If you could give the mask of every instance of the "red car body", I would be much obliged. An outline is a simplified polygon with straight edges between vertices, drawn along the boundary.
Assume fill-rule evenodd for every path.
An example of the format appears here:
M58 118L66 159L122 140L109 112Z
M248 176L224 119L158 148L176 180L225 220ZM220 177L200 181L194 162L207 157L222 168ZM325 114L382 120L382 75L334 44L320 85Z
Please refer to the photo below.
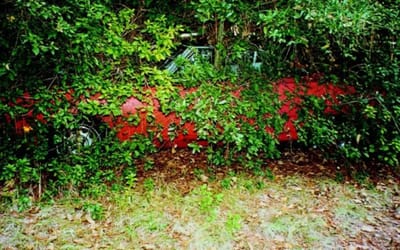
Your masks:
M114 121L108 117L102 118L109 126L117 129L117 137L122 141L128 140L136 134L142 134L146 135L154 124L162 130L158 131L161 135L162 143L155 141L157 146L180 147L187 147L188 144L196 141L205 146L206 142L198 140L195 123L191 122L184 122L180 130L179 130L172 141L169 136L169 128L173 125L182 123L181 118L174 113L164 114L160 109L160 104L153 89L151 92L153 96L151 105L153 106L152 110L155 121L150 124L146 119L147 113L146 108L149 104L143 103L134 97L128 98L121 108L124 117L134 114L138 114L140 118L139 124L134 126L122 119L118 119ZM354 93L354 89L350 88L344 89L332 84L320 84L316 81L311 79L303 84L297 83L294 78L285 78L274 83L274 88L282 105L279 111L281 115L285 115L288 119L284 125L283 131L279 134L277 139L281 142L290 141L294 141L298 139L298 135L295 124L298 119L298 114L299 108L305 96L314 96L320 98L324 98L327 105L325 113L334 115L338 112L332 108L332 104L339 102L338 97L342 95ZM184 95L194 90L188 91L183 90L180 95ZM240 98L240 91L233 93L238 98Z
M129 97L121 107L122 117L112 119L110 116L106 116L100 117L100 120L117 131L117 136L122 142L130 139L137 134L147 135L150 130L160 134L159 135L163 140L154 140L155 145L159 147L187 147L188 143L197 142L203 145L208 144L204 141L198 141L195 123L189 121L182 124L181 118L174 113L165 114L160 109L160 104L158 100L155 96L155 90L150 88L152 103L143 103L134 97ZM354 89L350 87L344 89L333 84L319 84L317 81L310 78L300 84L296 82L294 78L285 78L273 83L273 88L278 95L281 105L279 113L286 116L288 118L281 133L276 138L281 142L290 141L294 141L298 139L298 135L295 124L298 119L298 112L305 96L313 96L324 99L327 105L325 113L335 115L336 111L332 108L332 104L337 103L339 96L354 93ZM33 107L36 101L27 93L11 104L24 107L29 110L26 114L13 120L7 114L6 121L13 124L16 134L22 134L30 132L32 128L30 122L33 119L43 123L47 123L42 114L33 115ZM169 128L174 124L180 124L181 126L172 140L169 135ZM139 115L139 123L133 126L126 118L132 115ZM154 119L150 124L147 120L148 110L152 110ZM195 90L182 90L180 95L184 95ZM232 94L240 99L240 90ZM152 105L152 109L147 109L148 105Z

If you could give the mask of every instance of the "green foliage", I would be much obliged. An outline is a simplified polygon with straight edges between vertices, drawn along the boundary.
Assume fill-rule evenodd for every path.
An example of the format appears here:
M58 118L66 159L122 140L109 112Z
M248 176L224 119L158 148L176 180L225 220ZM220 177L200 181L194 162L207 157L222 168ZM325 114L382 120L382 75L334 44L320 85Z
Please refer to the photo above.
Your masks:
M228 216L225 224L226 228L227 231L232 234L241 229L242 225L241 223L242 219L240 215L236 214L229 214Z
M209 145L206 150L209 156L210 163L214 165L219 165L228 164L235 160L239 155L244 155L238 159L243 159L244 162L254 160L262 154L267 157L277 157L279 153L276 147L277 143L276 135L281 131L284 120L278 115L278 108L276 99L276 95L271 92L269 86L260 85L255 78L250 87L240 92L240 96L233 95L239 88L234 85L223 82L210 83L206 82L200 85L196 91L188 94L175 103L174 109L181 118L183 123L189 121L195 123L198 136L198 140L202 140L207 141ZM202 149L196 144L189 144L194 153ZM258 94L261 90L263 95ZM273 134L269 129L275 131Z
M213 165L229 164L236 160L255 170L261 169L260 157L279 157L276 135L281 131L284 120L280 115L277 97L268 83L275 79L289 75L299 78L317 73L324 76L320 80L333 82L344 88L354 87L357 94L340 97L341 105L333 105L341 114L333 118L325 113L326 100L310 97L303 100L299 123L300 141L350 161L375 160L398 167L400 156L400 40L399 1L339 1L335 0L321 1L295 0L286 1L200 0L189 3L146 1L127 3L104 0L94 3L86 1L18 1L2 1L0 17L0 159L0 184L15 182L12 186L22 186L38 192L45 187L56 193L64 188L86 190L96 184L126 182L131 188L136 182L135 160L153 151L152 138L137 138L121 143L113 138L115 132L97 124L99 116L117 120L122 114L121 106L128 97L135 96L144 101L149 96L144 87L154 87L163 113L175 112L185 122L194 122L198 131L198 139L206 141L209 162ZM177 36L182 30L200 31L202 45L216 45L215 65L199 61L194 63L182 62L183 70L173 76L159 68L178 45ZM104 139L89 148L84 147L54 157L70 131L75 131L83 123L90 123ZM248 54L253 50L258 52L263 64L258 74L246 67ZM176 85L186 88L197 87L196 91L179 98L180 89ZM189 145L194 153L204 150L196 141ZM181 124L176 124L171 130L171 139L175 135ZM24 121L18 134L14 125L19 121ZM133 116L126 119L133 124L140 118ZM100 196L103 189L102 185L95 193ZM231 67L240 66L233 75ZM147 122L151 123L155 120L149 115ZM152 163L148 162L145 167L151 169Z
M224 189L230 189L232 186L233 182L232 178L225 178L221 180L220 183L221 187Z
M100 220L104 218L104 209L101 203L92 203L86 202L83 206L83 210L88 213L93 220Z
M132 188L133 188L136 183L137 179L136 174L136 169L133 167L129 167L124 169L122 178L125 183L124 183L127 187Z
M146 159L145 163L144 164L144 170L146 171L150 170L154 168L154 160L150 159Z
M273 181L275 178L275 176L270 168L268 168L265 170L265 174L264 174L267 179L271 181Z
M204 214L208 215L210 220L214 220L216 215L216 210L219 204L222 202L223 198L223 194L219 193L213 193L206 184L203 184L203 185L193 191L193 192L197 197L198 195L198 204L200 212L204 213Z
M340 156L352 161L366 159L375 159L393 166L399 166L400 152L398 146L400 127L398 122L400 118L398 110L399 104L398 96L400 92L399 77L399 42L398 1L387 1L383 2L373 1L314 1L294 0L276 3L275 8L268 9L260 13L258 22L262 27L265 40L264 45L267 54L276 51L284 51L285 54L275 54L275 61L280 57L284 65L286 61L292 73L304 75L316 72L323 72L327 80L343 85L348 84L356 88L357 94L349 96L342 100L345 105L336 108L341 111L346 110L346 114L334 120L328 115L324 114L322 104L314 100L307 100L304 104L304 115L298 124L302 124L301 133L301 141L308 145L313 145L326 151L336 148Z
M67 154L54 158L50 161L41 163L40 167L33 165L30 160L25 158L16 160L14 163L8 163L2 171L1 179L2 183L13 180L18 185L25 187L33 186L35 189L46 190L54 195L63 190L79 191L84 195L94 197L102 197L106 192L107 186L116 183L121 183L129 187L133 187L136 182L136 171L134 159L142 158L148 153L154 151L154 145L150 139L142 137L137 137L131 141L126 141L122 143L112 138L115 136L111 136L89 147L84 147L78 152ZM39 193L39 196L43 194Z
M100 93L103 100L108 100L101 105L95 100L79 103L79 109L84 115L109 114L120 115L119 107L126 97L131 96L134 85L143 85L153 81L153 76L161 73L152 66L171 55L171 51L175 46L173 39L180 28L167 25L165 16L160 16L152 20L145 20L143 24L133 22L135 15L134 10L127 8L117 9L109 2L102 2L94 4L78 1L68 1L62 4L54 4L46 2L28 1L17 1L16 4L7 4L5 12L1 14L3 30L1 39L2 51L0 61L3 66L2 82L1 89L15 88L28 91L40 99L49 94L58 101L63 100L63 94L67 92L72 93L74 98L87 97L95 93ZM67 124L64 115L47 114L56 119L55 124ZM69 103L63 102L58 104L64 112ZM47 109L41 103L37 108L42 111ZM8 76L12 70L12 77Z
M25 194L23 194L19 196L17 200L17 211L20 212L25 211L23 210L29 209L32 205L32 198Z
M381 28L382 18L382 8L379 4L369 1L346 2L333 0L329 1L309 1L299 0L297 1L289 1L279 4L279 8L267 10L259 15L259 22L263 27L263 31L267 41L277 43L291 48L292 60L299 60L302 66L306 66L307 70L322 70L327 73L336 73L331 71L338 69L342 66L336 63L340 61L346 64L354 60L360 48L366 48L368 44L370 36L377 29Z
M86 186L92 184L111 183L117 181L115 174L117 169L122 170L124 178L129 187L135 183L135 170L134 159L142 158L149 152L155 149L151 140L142 136L138 136L130 141L119 142L114 139L107 139L98 144L93 147L86 148L79 154L68 155L68 161L62 169L54 165L54 172L61 174L57 176L60 186L66 185L69 183L76 183L77 186L82 185ZM78 176L72 174L80 167L81 169Z
M1 183L14 179L16 185L46 187L55 192L60 191L64 188L85 188L94 184L116 182L120 168L135 168L132 160L152 151L154 147L149 139L133 138L132 141L122 143L112 138L113 133L102 142L91 147L66 151L59 146L67 140L69 131L74 131L84 122L96 123L98 115L114 118L121 116L121 104L135 92L141 93L141 87L148 85L167 85L171 80L166 73L154 67L169 56L176 45L174 39L181 26L171 26L164 15L159 15L151 19L139 20L134 9L107 1L93 3L82 1L14 1L1 3L0 24L0 117L10 116L11 123L1 119L0 130L1 141L0 152L2 159L0 177ZM14 121L26 120L23 136L15 135ZM132 186L135 180L133 172L124 174L125 180ZM37 114L44 115L45 122L41 122L36 119ZM104 137L106 128L96 127ZM51 156L61 152L60 156L54 158ZM29 92L30 96L24 96L24 92Z
M201 151L202 147L202 146L196 143L190 143L187 145L189 146L187 147L192 149L192 152L193 154L198 153Z
M336 172L334 180L339 183L343 183L345 179L344 175L342 175L344 174L340 172Z
M326 150L336 145L339 136L337 130L334 125L334 121L325 116L315 117L313 115L309 115L308 117L301 121L305 122L304 126L301 126L299 130L300 136L299 141L303 143L308 146L319 147L317 148L322 149Z
M209 0L200 0L197 2L191 3L193 4L193 8L196 9L196 17L202 22L213 21L216 19L223 21L225 20L234 21L236 13L234 11L234 5L233 1Z
M21 183L26 183L30 181L32 177L36 177L36 182L38 179L38 175L35 171L37 170L31 167L29 159L25 158L20 158L22 159L15 159L15 162L12 163L8 163L8 164L4 166L0 180L5 181L16 180L20 182Z
M149 192L153 192L155 188L155 183L153 179L151 178L146 178L143 183L143 188L144 186L145 191Z

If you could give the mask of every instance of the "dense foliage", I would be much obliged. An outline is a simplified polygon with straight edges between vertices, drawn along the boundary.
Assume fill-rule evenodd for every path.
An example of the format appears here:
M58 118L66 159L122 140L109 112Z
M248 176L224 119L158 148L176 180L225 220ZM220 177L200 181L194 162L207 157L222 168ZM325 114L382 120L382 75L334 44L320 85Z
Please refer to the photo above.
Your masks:
M301 141L304 145L317 147L347 162L374 160L394 166L399 166L400 150L400 39L399 0L373 1L368 0L350 1L331 0L327 1L294 0L286 1L207 0L187 1L111 1L51 1L18 0L0 2L0 114L1 118L0 183L12 188L16 185L28 187L40 194L43 186L53 191L67 187L78 187L84 190L96 183L112 183L121 175L131 184L135 177L134 160L154 150L150 138L137 138L122 144L114 139L113 131L105 127L97 128L105 139L95 147L85 148L78 153L65 152L58 147L66 132L75 128L84 122L96 127L96 117L100 115L117 119L121 114L120 106L130 96L144 97L143 87L153 86L157 89L163 112L177 112L182 118L196 122L201 138L209 141L209 159L212 164L224 164L235 159L245 159L249 166L258 166L258 155L273 157L279 156L276 139L269 133L254 128L271 127L279 132L284 122L277 112L276 97L271 92L269 82L289 75L298 78L319 74L322 81L354 87L357 94L345 97L338 109L347 112L334 118L324 115L325 102L311 97L305 101L300 121ZM174 76L162 69L163 62L173 54L182 42L215 46L214 65L202 61L188 66ZM14 123L33 108L33 117L43 115L43 119L33 119L24 128L24 136L16 136ZM256 72L249 65L248 51L257 51L262 61L262 68ZM178 84L187 87L199 86L199 91L182 99L176 94ZM183 41L177 37L180 32L198 32L200 36L189 41ZM237 86L247 87L240 101L228 93ZM250 126L239 117L249 113L255 120L257 126ZM264 119L256 114L272 113L272 118ZM98 94L103 101L84 99ZM201 149L197 144L190 144L194 152ZM239 70L233 70L232 65L238 66ZM18 101L25 94L24 102Z

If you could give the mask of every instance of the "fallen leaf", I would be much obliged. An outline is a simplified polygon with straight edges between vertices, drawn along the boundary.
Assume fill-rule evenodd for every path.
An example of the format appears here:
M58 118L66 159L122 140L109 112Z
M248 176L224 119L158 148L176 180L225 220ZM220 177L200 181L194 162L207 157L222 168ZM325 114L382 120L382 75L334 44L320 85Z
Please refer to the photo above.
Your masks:
M87 240L79 238L75 238L74 240L73 238L73 242L77 244L87 246L87 248L89 243L91 247L91 245Z
M199 176L200 180L203 182L207 182L208 181L208 177L207 176L202 174L202 175Z
M363 225L361 228L362 231L369 232L374 232L376 230L375 227L374 227L370 225Z
M49 235L48 234L43 232L40 232L36 234L35 237L37 240L41 240L42 241L47 240L49 239Z
M94 225L95 223L95 221L91 218L90 214L87 213L84 218L85 218L86 221L90 223L88 224Z
M397 219L400 219L400 207L397 207L394 213L394 217Z
M296 191L300 191L303 189L301 187L293 186L291 188Z
M146 250L151 250L156 249L156 246L153 244L146 244L141 247Z
M80 220L82 218L83 212L81 211L77 211L75 214L73 221L74 220Z
M50 243L46 248L46 250L54 250L55 248L53 243Z
M72 221L74 220L74 217L70 214L68 213L66 216L67 220Z

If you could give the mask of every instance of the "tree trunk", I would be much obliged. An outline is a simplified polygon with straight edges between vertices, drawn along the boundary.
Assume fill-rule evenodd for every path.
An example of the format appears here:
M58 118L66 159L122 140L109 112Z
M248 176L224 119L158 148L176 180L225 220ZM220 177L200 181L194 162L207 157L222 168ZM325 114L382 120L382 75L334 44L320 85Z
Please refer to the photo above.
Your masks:
M216 40L215 55L214 62L214 66L218 69L221 67L222 61L221 53L223 48L224 28L224 21L216 21L217 35Z

